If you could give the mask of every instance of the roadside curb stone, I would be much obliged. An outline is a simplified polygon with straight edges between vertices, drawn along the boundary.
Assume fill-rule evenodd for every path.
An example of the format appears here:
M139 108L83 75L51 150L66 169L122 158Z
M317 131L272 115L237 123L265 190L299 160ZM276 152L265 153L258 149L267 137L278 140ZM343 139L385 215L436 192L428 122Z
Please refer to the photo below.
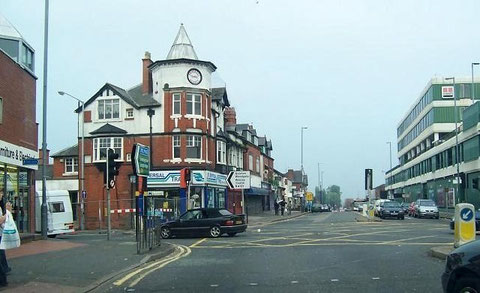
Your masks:
M454 248L450 246L438 246L436 247L432 247L430 250L430 254L431 256L445 261L448 255Z
M90 285L86 287L82 288L81 292L90 292L96 289L103 284L117 276L132 270L145 264L165 257L173 253L177 246L171 243L166 242L161 245L168 247L161 251L154 253L149 253L138 263L130 266L108 275L94 282Z

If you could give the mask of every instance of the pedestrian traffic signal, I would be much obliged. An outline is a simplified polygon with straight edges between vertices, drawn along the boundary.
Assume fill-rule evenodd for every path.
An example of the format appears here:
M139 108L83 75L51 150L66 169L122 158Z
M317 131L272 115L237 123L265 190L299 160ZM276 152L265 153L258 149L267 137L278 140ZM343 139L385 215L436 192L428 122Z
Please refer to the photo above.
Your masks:
M191 172L190 168L184 168L180 170L180 188L187 188L188 184L191 180Z
M107 168L107 172L108 176L106 184L110 187L114 187L114 183L111 182L115 182L115 178L119 173L119 168L120 163L115 161L119 158L119 154L115 153L115 151L114 150L109 148L107 151L107 163L106 161Z

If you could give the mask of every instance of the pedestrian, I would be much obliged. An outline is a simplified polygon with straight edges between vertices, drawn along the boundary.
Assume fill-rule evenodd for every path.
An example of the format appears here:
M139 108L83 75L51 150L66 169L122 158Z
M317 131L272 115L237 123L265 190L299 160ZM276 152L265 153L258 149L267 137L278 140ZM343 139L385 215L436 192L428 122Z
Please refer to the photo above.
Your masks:
M277 200L276 199L274 203L275 215L278 215L279 209L279 204Z
M288 214L291 215L291 205L290 201L288 201L287 208Z
M7 275L6 277L8 265L6 261L6 259L5 250L0 250L0 287L4 287L7 286ZM6 207L3 200L3 192L0 192L0 243L1 241L1 236L3 233L3 226L5 222L6 218L5 213L6 215L6 211L5 207Z
M281 214L283 217L285 209L285 204L286 206L285 200L283 200L280 202L281 210Z
M5 273L9 273L11 270L11 269L8 264L6 257L6 254L4 249L0 249L0 265ZM2 216L6 214L6 210L8 210L11 212L12 207L10 202L5 203L4 199L3 198L0 202L0 207L2 211ZM1 236L0 234L0 238L1 240Z

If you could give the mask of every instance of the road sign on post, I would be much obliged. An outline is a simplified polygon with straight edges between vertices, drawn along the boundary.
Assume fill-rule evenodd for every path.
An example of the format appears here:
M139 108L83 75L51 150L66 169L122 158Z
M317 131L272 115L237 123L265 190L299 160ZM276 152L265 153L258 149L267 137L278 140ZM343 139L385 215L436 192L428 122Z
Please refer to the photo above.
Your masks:
M134 145L134 149L132 153L135 155L132 159L135 174L138 176L144 177L148 177L149 176L150 168L150 147L140 144L138 144L138 143Z
M230 189L248 189L251 187L250 180L250 171L231 171L228 176L227 179L227 183Z

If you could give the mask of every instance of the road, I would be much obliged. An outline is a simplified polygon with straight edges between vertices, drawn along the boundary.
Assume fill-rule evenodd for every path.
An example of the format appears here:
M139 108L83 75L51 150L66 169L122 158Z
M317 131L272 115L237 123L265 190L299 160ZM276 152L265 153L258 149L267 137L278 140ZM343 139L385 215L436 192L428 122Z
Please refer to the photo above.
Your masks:
M121 276L98 289L99 291L120 292L155 292L164 291L187 292L384 292L441 292L440 276L444 267L444 262L428 255L430 247L451 243L454 238L445 220L424 219L386 220L382 222L356 222L357 213L345 212L343 213L330 213L310 214L291 220L255 227L249 227L248 231L235 237L179 239L167 240L180 246L175 257L149 264L148 266Z

